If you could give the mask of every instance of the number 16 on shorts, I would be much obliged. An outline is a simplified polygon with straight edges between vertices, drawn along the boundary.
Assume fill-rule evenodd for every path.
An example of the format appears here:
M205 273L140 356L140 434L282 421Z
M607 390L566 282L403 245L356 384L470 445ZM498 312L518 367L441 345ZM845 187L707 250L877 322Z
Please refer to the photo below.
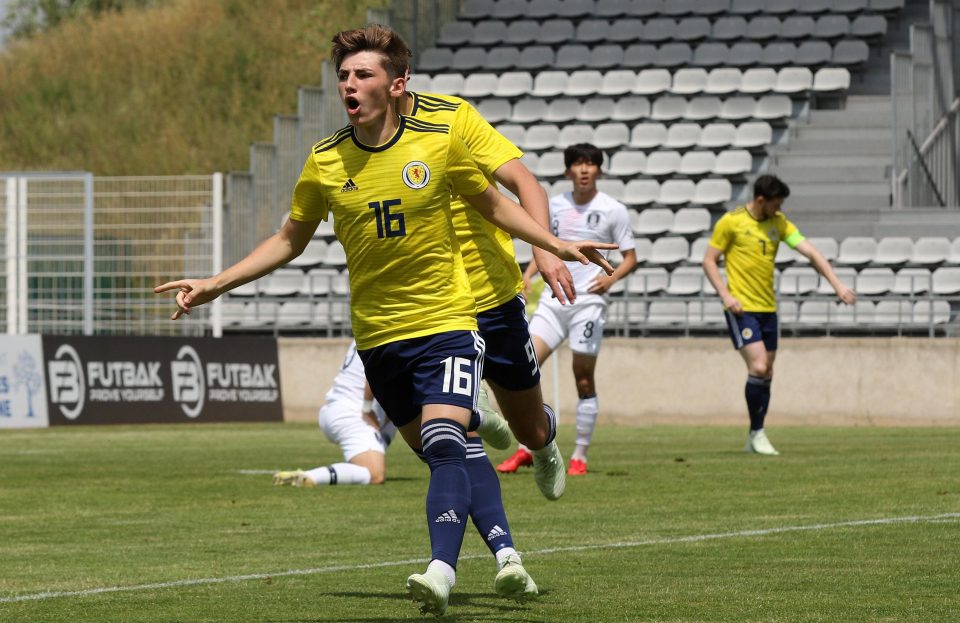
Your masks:
M451 356L443 360L444 372L442 390L443 393L450 393L468 396L472 396L475 383L476 371L474 365L475 361L468 358Z

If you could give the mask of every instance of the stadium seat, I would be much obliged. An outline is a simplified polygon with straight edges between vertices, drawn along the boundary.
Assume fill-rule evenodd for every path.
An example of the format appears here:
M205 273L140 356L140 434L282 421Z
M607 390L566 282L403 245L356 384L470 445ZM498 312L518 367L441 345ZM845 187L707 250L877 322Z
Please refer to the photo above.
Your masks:
M637 124L631 131L630 146L632 148L649 150L658 148L666 143L668 136L668 130L665 124L650 122Z
M782 29L782 21L774 16L759 14L751 18L747 26L745 36L746 39L759 42L769 41L780 38Z
M613 99L603 96L589 98L582 104L576 117L577 121L593 124L594 123L606 123L613 117L615 108L615 103ZM627 129L627 135L629 138L629 129Z
M913 240L907 237L883 237L878 242L876 250L876 255L872 263L884 266L900 266L909 262L913 255Z
M678 171L681 163L681 156L679 152L670 150L668 151L657 151L649 154L647 158L646 175L653 177L665 177L673 175Z
M554 121L548 118L548 106L546 100L542 98L524 98L517 101L513 106L510 121L519 124L530 124L542 121Z
M537 151L541 151L555 149L559 146L567 144L561 142L561 131L556 125L550 124L532 125L525 133L522 148Z
M856 279L857 272L855 268L842 266L834 269L836 276L845 284L849 287L854 287ZM831 296L835 295L832 285L821 275L817 291L818 294Z
M813 34L814 38L824 40L832 40L847 36L850 32L851 28L851 24L849 18L844 15L822 15L817 19Z
M619 121L635 121L641 119L648 118L651 111L651 107L649 101L646 97L633 95L620 98L615 102L612 120Z
M493 95L496 89L499 78L495 73L472 73L466 77L462 93L465 98L477 99Z
M656 180L644 179L634 179L627 182L624 191L623 202L629 205L638 206L650 205L659 198L659 189L660 185Z
M686 302L682 301L664 300L655 300L650 302L648 309L647 319L647 323L651 325L683 325L687 324L687 307Z
M711 224L711 217L710 213L707 209L699 207L686 207L678 210L674 216L674 220L669 232L670 234L688 237L695 236L699 236L710 230Z
M868 7L868 0L833 0L832 11L840 13L859 13L865 11Z
M565 95L573 97L582 97L596 94L599 90L602 84L602 75L599 71L593 70L579 70L571 72Z
M669 96L659 98L653 102L650 118L656 121L671 121L680 119L685 117L688 105L686 99L681 97Z
M328 243L324 240L319 238L313 238L310 242L302 254L289 262L288 266L300 269L314 267L323 263Z
M711 70L708 76L703 92L707 94L718 95L723 95L738 92L742 85L743 75L740 69L725 67Z
M867 43L861 40L858 39L854 40L844 40L840 41L834 46L832 56L832 61L835 65L850 66L858 66L866 63L869 57L869 49Z
M465 73L469 73L477 70L481 70L486 64L487 52L483 48L475 47L465 47L459 49L454 52L452 61L449 67L454 71Z
M835 261L838 254L838 250L839 246L836 240L832 238L812 237L807 239L821 254L826 260L831 262ZM797 263L808 263L809 261L805 256L801 256L797 258Z
M521 46L543 42L541 36L540 23L534 20L524 19L510 21L506 28L506 31L503 36L503 43L512 46Z
M432 85L432 80L429 75L418 73L413 73L407 83L406 90L414 92L433 92Z
M832 9L833 3L834 0L805 0L799 3L797 10L799 13L806 14L816 14L828 12Z
M715 96L700 96L694 98L688 102L683 118L691 121L706 122L718 118L721 113L723 104L720 98Z
M929 292L932 284L932 278L931 271L926 268L903 268L897 271L892 293L896 294L913 296Z
M550 147L557 146L565 147L570 145L582 143L592 143L594 140L594 127L584 124L574 124L572 125L567 125L560 129L560 133L557 142L553 143ZM544 150L544 147L539 148Z
M776 67L798 64L797 57L797 48L792 42L784 41L775 41L764 46L762 60L765 65Z
M500 75L493 92L497 97L512 98L527 94L533 89L533 78L530 73L523 71L518 72L507 72Z
M256 300L247 304L244 308L244 316L241 324L248 327L259 326L272 326L276 324L280 305L277 301Z
M604 19L586 19L579 22L576 27L574 38L578 43L596 45L607 41L609 37L611 26L610 22Z
M690 264L701 265L704 256L707 248L709 245L709 238L704 236L691 241L689 253L685 261Z
M543 177L557 177L563 175L565 169L564 156L563 152L557 151L549 151L540 155L538 163L538 174Z
M860 271L857 275L854 290L859 294L870 296L884 295L894 289L896 276L891 268L866 268Z
M643 44L632 44L628 46L624 52L624 59L623 61L624 67L638 69L645 68L653 65L658 53L657 47L651 44L641 43Z
M757 104L753 98L741 96L735 96L723 100L719 118L733 121L750 119L754 117Z
M906 300L883 300L876 303L873 324L899 326L913 323L913 313L914 303Z
M672 149L682 150L696 146L700 140L702 131L700 125L693 123L676 123L671 125L667 129L667 134L662 146Z
M691 47L685 43L663 43L657 50L657 54L653 64L657 67L674 68L690 64L692 61L693 53Z
M777 245L777 252L775 258L775 263L778 268L782 268L793 264L800 256L799 252L782 242Z
M850 82L851 78L849 70L842 68L825 67L817 70L814 76L813 85L813 91L818 93L827 92L846 92L850 87Z
M682 155L678 172L681 176L696 178L702 177L710 173L715 172L717 164L718 157L711 151L696 150L687 152ZM690 182L690 193L687 200L692 199L693 193L693 182Z
M732 145L735 147L748 150L761 148L770 145L772 141L773 131L770 124L762 121L757 122L750 122L744 123L737 127Z
M523 126L515 124L500 124L496 126L496 130L515 145L521 148L526 148L526 133Z
M506 22L499 20L484 20L475 23L473 31L472 40L468 42L472 45L488 48L499 45L503 41L507 28Z
M923 300L915 302L913 310L913 322L922 325L931 325L944 324L950 322L951 314L950 303L943 300Z
M781 69L778 73L777 82L774 88L775 93L790 94L798 94L805 93L811 89L813 84L813 73L808 67L790 67Z
M792 105L790 100L787 96L781 95L767 95L760 98L756 103L754 115L758 120L782 120L790 117L792 113Z
M677 31L674 40L688 42L688 43L701 41L710 37L712 32L712 26L710 20L701 16L682 18L677 24Z
M731 0L729 12L732 14L751 15L764 12L766 0Z
M840 303L836 304L833 317L833 321L838 325L867 325L875 323L875 305L872 301L858 300L853 306Z
M638 236L658 236L668 232L673 223L674 217L672 210L665 208L649 208L640 212L635 221L632 221L631 226L634 234Z
M597 179L597 185L598 191L602 192L619 202L623 202L624 189L625 185L623 181L619 179L603 178Z
M337 240L333 240L328 243L325 255L323 265L327 267L341 268L346 266L347 263L345 251L341 243Z
M558 98L550 100L542 117L543 120L552 123L564 123L576 120L579 116L581 108L581 104L579 100L574 98ZM527 105L531 114L541 114L542 106L546 104L546 100L542 98L531 98L531 103Z
M610 160L610 167L606 170L610 175L614 175L618 177L633 177L642 174L647 164L647 156L641 151L620 150L615 152Z
M644 41L654 43L661 43L673 40L676 33L676 21L670 18L664 17L656 17L646 21L640 38Z
M913 254L911 258L910 263L917 266L935 267L946 262L950 255L950 240L944 237L921 237L915 241Z
M800 0L766 0L764 11L765 13L773 15L784 15L796 12L800 4Z
M524 16L528 8L528 4L527 0L497 0L494 6L492 16L504 20L515 19Z
M641 265L646 263L649 259L652 249L652 241L647 238L640 238L635 240L635 251L637 263Z
M762 94L771 92L776 86L778 75L775 69L769 68L751 68L744 71L742 81L739 89L741 93L748 94Z
M447 70L451 69L453 62L453 51L446 48L428 48L421 53L419 62L416 69L421 72L430 73Z
M795 323L798 321L799 311L799 303L794 300L779 300L777 303L778 320L781 325L790 325Z
M508 100L496 98L490 98L482 100L478 103L477 110L488 123L497 124L510 120L512 115L513 108Z
M715 150L724 148L732 145L736 137L737 129L733 124L722 122L717 123L710 123L703 127L699 137L697 145L702 148L711 149Z
M587 46L580 44L566 44L557 49L556 53L555 68L563 70L573 70L583 68L587 66L590 56L590 50Z
M636 71L628 70L615 70L607 72L603 75L598 94L607 96L624 95L630 93L637 79Z
M714 68L726 65L729 54L729 47L724 43L711 41L698 44L694 49L691 64L698 67Z
M459 73L442 73L434 76L431 82L431 90L439 94L458 95L462 93L465 82L464 76Z
M668 285L666 289L666 294L674 296L687 296L700 294L703 290L703 283L706 279L702 268L695 266L682 266L674 269L670 274Z
M749 152L745 150L727 150L720 153L717 157L715 166L712 172L716 175L731 178L741 177L751 172L752 168L752 158Z
M840 264L850 266L862 266L873 262L876 256L877 246L877 241L871 237L854 236L846 238L841 242L836 260Z
M794 15L785 18L781 23L780 38L786 40L803 40L811 38L814 32L816 23L812 17L804 15Z
M746 37L747 29L747 22L742 16L727 16L719 17L713 24L711 38L716 41L731 42L737 41Z
M960 293L960 267L940 267L933 271L932 276L931 291L936 295L954 295Z
M555 53L549 46L537 45L525 47L521 50L520 59L516 66L517 70L522 70L534 72L553 67L555 60Z
M693 198L695 190L695 184L692 180L672 179L663 182L660 186L660 192L656 202L661 205L674 206L684 205L690 202Z
M656 95L668 92L672 85L672 76L668 70L662 69L643 69L637 73L637 79L632 91L635 95Z
M221 321L223 326L234 326L241 325L246 315L246 302L242 300L237 300L229 298L224 298L221 303Z
M869 5L870 10L877 13L892 12L898 11L904 8L905 0L870 0Z
M673 81L670 90L671 93L679 95L687 95L699 93L703 91L706 85L708 76L707 70L700 68L685 68L679 70L673 74Z
M537 19L556 18L559 14L559 0L530 0L524 13L528 17Z
M831 322L835 319L836 306L831 301L815 300L806 300L801 302L798 317L798 323L808 325L822 325Z
M818 288L820 277L816 270L808 266L791 266L783 270L780 275L779 280L778 290L781 295L792 296L801 296L814 293ZM789 248L782 243L779 248Z
M465 45L470 43L473 33L473 26L470 22L458 21L446 22L441 28L437 41L437 45L445 47L456 47Z
M307 301L284 301L277 311L277 324L280 326L300 326L313 324L315 321L315 307L314 303Z
M635 18L622 18L613 21L608 34L608 41L612 43L627 44L642 40L643 36L643 24L642 20Z
M460 9L460 17L469 20L478 20L486 18L493 14L493 11L496 4L496 0L464 0Z
M693 198L691 203L704 206L712 206L719 205L731 200L732 196L732 186L730 181L726 179L702 179L697 182Z
M628 275L626 279L626 292L630 294L641 295L646 295L661 292L666 289L669 282L669 275L666 269L661 267L653 267L649 268L638 268Z
M605 123L597 126L593 134L593 144L597 147L604 150L609 150L618 149L627 145L630 139L630 130L625 123Z
M588 68L603 70L620 67L623 65L624 50L621 46L614 44L606 44L596 46L591 50L587 65Z
M798 66L817 67L829 63L834 54L833 49L829 43L825 41L815 40L808 40L800 44L797 48L795 62Z
M664 2L660 14L678 17L691 14L693 11L697 0L671 0L667 2Z
M592 14L595 8L595 0L554 0L556 7L557 16L571 18L581 18Z
M594 14L599 17L610 18L618 18L630 15L631 11L632 0L597 0Z
M569 77L568 72L552 71L547 71L537 74L534 80L534 86L532 94L539 97L552 97L564 94L567 88Z
M667 236L656 239L653 243L650 261L651 264L667 266L668 265L674 265L684 261L689 254L689 244L684 237Z

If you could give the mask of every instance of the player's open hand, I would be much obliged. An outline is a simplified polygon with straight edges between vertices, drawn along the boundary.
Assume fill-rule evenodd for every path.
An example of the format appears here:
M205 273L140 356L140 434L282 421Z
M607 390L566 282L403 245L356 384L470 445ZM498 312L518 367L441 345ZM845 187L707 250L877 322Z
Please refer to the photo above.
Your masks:
M592 282L588 289L588 293L601 295L607 293L617 280L613 277L608 275L598 275Z
M848 305L852 305L856 303L857 297L855 292L849 287L843 286L836 291L838 298L844 303Z
M725 308L736 315L742 315L744 311L742 304L738 299L732 296L728 296L722 301Z
M618 248L617 243L604 243L588 240L580 240L578 241L564 241L558 249L556 255L562 259L568 261L577 261L583 264L593 263L598 265L605 271L607 275L611 275L614 271L613 267L603 256L599 251L602 250L614 250Z
M173 290L178 290L175 300L178 308L171 316L171 320L176 320L185 314L189 314L193 308L209 302L218 297L220 293L216 288L212 279L184 279L165 283L154 288L154 293L161 293Z
M576 292L570 271L561 259L554 255L534 246L533 251L537 267L543 279L559 303L564 304L568 301L572 303L576 298Z

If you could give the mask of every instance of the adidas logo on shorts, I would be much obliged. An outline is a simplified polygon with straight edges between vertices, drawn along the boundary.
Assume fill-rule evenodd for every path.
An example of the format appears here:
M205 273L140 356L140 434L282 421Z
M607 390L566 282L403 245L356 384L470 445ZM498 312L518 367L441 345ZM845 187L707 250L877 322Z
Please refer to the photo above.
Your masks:
M452 509L448 511L443 513L435 519L435 523L449 522L454 523L461 523L460 519Z

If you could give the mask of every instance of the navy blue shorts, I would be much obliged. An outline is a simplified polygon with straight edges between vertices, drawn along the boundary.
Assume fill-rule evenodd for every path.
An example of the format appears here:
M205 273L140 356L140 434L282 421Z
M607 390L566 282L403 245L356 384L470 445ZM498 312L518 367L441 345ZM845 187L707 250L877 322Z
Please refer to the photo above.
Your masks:
M483 377L508 390L517 391L525 390L537 385L540 380L540 372L529 330L525 314L525 305L522 298L517 296L501 306L482 312L477 317L479 331L486 345Z
M375 397L393 423L400 427L416 419L425 404L449 404L472 410L476 408L477 390L483 369L484 341L476 331L450 331L432 335L393 342L358 352L364 365L365 375Z
M778 318L776 312L744 312L739 316L725 309L725 316L730 336L737 351L748 344L762 340L767 351L776 351L778 344Z

